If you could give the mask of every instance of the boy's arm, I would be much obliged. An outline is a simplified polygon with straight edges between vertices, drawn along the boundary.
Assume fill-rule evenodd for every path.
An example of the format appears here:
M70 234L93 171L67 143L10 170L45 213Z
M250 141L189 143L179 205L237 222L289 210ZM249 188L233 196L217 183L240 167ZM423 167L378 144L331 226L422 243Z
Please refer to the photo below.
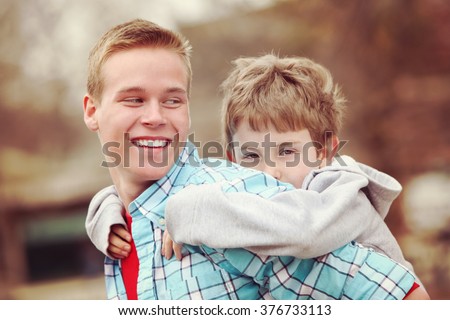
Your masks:
M261 286L268 289L272 297L276 299L371 299L403 299L413 286L415 278L406 268L385 256L371 250L352 243L344 246L326 255L313 259L297 259L290 257L263 256L254 254L243 249L213 249L205 246L201 247L205 254L218 265L230 273L236 275L243 275L251 278Z
M321 172L315 179L322 179L324 183L317 184L324 190L305 190L299 189L280 193L268 199L263 198L253 194L241 192L224 193L220 184L213 184L188 187L169 198L166 209L166 219L167 227L176 242L198 245L202 244L216 248L236 248L243 247L259 254L285 255L306 258L316 257L329 252L355 239L378 217L366 207L371 204L362 190L369 182L363 175L341 171ZM220 232L216 231L220 225Z
M123 215L122 217L123 205L119 198L114 186L110 186L103 189L96 194L91 201L89 206L85 224L86 230L89 237L97 249L110 258L114 259L109 253L107 249L109 244L109 236L112 226L117 224L122 225L126 228L126 224Z

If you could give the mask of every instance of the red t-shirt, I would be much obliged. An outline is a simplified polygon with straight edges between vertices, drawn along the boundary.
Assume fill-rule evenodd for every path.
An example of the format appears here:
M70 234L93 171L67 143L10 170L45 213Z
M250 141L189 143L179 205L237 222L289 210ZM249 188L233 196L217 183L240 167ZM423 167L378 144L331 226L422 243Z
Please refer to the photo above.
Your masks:
M139 262L135 245L134 240L131 240L130 244L131 248L130 255L126 258L122 259L121 263L122 269L122 275L127 295L128 300L137 300L137 284L139 268ZM126 221L129 233L131 233L131 225L132 219L129 213L127 211L126 216Z
M410 294L420 286L418 283L414 282L413 286L411 288L408 292L403 299L403 300L407 298Z

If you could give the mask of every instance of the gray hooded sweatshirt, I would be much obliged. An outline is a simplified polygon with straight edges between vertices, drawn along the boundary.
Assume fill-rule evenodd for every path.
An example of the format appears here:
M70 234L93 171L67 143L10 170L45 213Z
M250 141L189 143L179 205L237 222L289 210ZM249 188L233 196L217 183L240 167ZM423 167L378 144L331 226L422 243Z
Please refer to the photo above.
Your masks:
M188 186L169 198L166 208L166 226L175 242L196 245L204 244L214 248L232 248L241 247L262 255L293 256L299 258L314 258L330 252L352 241L362 244L386 255L413 271L411 264L406 261L396 240L385 223L384 220L392 203L401 191L401 185L391 176L357 162L346 155L334 160L332 165L313 171L305 178L302 188L281 193L269 199L242 192L224 193L220 183ZM91 202L86 222L87 233L96 247L107 255L108 235L113 224L125 224L123 217L124 209L113 186L98 192Z

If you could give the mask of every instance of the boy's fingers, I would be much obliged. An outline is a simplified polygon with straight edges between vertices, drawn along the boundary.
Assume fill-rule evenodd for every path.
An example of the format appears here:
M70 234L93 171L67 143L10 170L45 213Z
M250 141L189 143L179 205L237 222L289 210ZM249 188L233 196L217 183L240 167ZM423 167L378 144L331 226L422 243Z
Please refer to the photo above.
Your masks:
M162 255L166 257L166 259L171 259L174 253L176 258L180 262L183 256L182 253L182 244L178 244L174 242L173 241L170 235L166 230L163 235L162 251Z
M110 244L107 249L107 250L111 256L117 259L122 259L127 257L128 256L128 252L125 251L120 248Z
M164 234L163 236L161 246L161 255L164 256L165 256L165 247Z
M128 254L131 250L131 245L127 242L125 242L122 238L111 232L108 239L109 245L110 246L116 247L118 249L124 251L128 256Z
M166 259L170 260L173 254L172 247L173 242L170 237L170 235L165 231L163 236L162 251L162 255L165 256Z
M177 260L181 261L182 257L182 246L181 244L173 243L173 250L175 254L175 256L177 259Z
M111 257L118 260L125 259L126 257L127 256L120 255L109 253Z
M111 226L111 233L113 233L115 234L124 240L128 242L130 242L132 238L130 233L126 230L124 226L119 224L114 224L116 225Z
M176 257L179 262L183 257L181 250L183 247L183 245L177 243L172 240L172 237L168 231L166 230L164 233L163 237L165 245L165 254L170 253L170 258L166 257L167 259L171 258L173 253L175 253L175 259Z

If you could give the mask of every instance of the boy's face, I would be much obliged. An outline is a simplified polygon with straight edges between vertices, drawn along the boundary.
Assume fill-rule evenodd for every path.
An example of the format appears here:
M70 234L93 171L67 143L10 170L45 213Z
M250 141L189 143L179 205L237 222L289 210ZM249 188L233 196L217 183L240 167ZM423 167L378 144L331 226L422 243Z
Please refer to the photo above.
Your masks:
M311 171L318 168L321 162L318 156L316 149L313 145L309 131L305 129L280 133L276 131L274 126L270 125L265 131L255 131L251 129L247 122L242 122L238 126L233 138L235 145L234 152L236 162L243 166L262 171L272 176L281 181L289 183L293 185L297 188L301 188L305 176Z
M112 176L127 183L141 184L146 188L151 182L162 178L172 167L178 151L179 142L186 141L190 125L187 88L188 82L186 69L181 58L174 52L159 48L136 48L115 53L105 62L102 69L103 87L101 102L86 96L84 101L85 121L89 129L98 132L106 160L114 165L110 168Z

